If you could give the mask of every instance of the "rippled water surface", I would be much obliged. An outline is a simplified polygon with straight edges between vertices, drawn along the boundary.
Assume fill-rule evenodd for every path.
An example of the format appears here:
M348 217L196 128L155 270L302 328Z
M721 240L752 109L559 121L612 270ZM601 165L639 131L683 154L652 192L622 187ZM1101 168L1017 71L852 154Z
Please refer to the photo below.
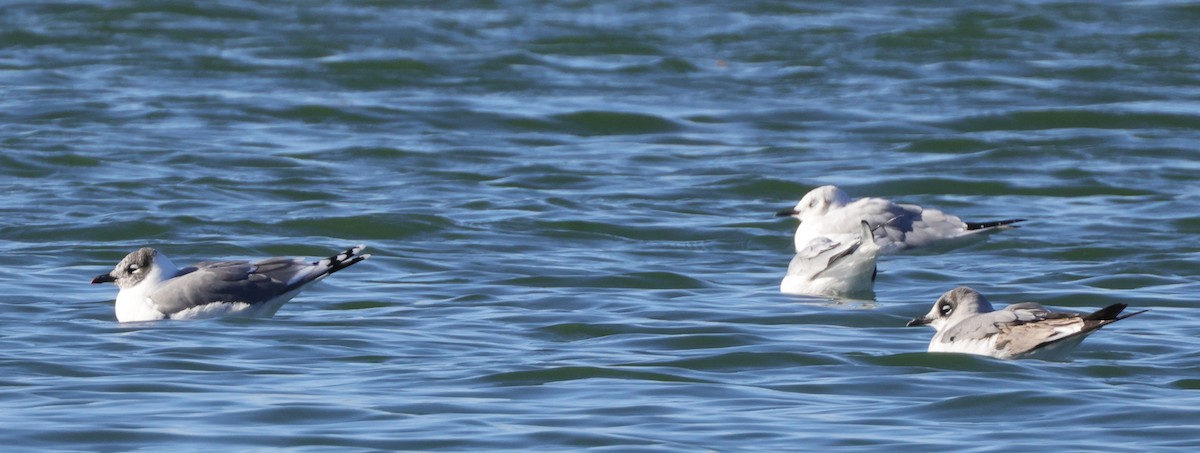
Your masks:
M545 2L452 1L400 6L371 1L277 2L8 2L0 15L0 392L0 438L7 449L214 451L301 447L316 450L802 450L823 449L1140 451L1200 446L1200 358L1195 304L1200 264L1200 6L1182 2L1077 3L996 1L965 8L914 2ZM778 284L791 257L793 220L772 217L816 185L833 183L855 196L881 196L943 209L971 220L1028 217L1025 226L963 251L883 257L873 302L779 295ZM212 258L319 257L360 242L375 256L307 291L272 318L117 324L113 312L114 287L87 284L132 249L154 245L181 264ZM932 330L903 328L945 290L969 284L1000 305L1029 299L1080 312L1120 301L1152 311L1094 334L1066 362L1016 361L924 353Z

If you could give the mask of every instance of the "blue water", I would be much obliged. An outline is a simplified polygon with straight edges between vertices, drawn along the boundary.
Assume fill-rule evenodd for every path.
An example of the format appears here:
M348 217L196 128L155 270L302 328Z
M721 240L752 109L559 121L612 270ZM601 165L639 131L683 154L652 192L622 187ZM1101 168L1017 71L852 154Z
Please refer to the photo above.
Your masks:
M9 2L0 16L0 438L6 449L75 451L412 450L811 451L815 449L933 451L1141 451L1200 446L1200 359L1195 301L1200 288L1200 32L1200 6L1182 2L1079 3L996 1L963 8L924 2L749 2L698 4L627 0L604 2L435 2L398 6L368 1L270 2ZM883 257L873 302L779 295L778 284L791 257L793 222L772 217L814 186L833 183L855 196L877 196L939 208L971 220L1020 217L1029 221L978 246L945 254ZM211 258L321 257L362 242L374 257L324 281L269 318L119 325L113 314L114 287L87 283L138 246L156 246L180 265ZM1000 305L1027 300L1081 312L1120 301L1151 312L1102 329L1063 362L1017 361L924 353L932 330L902 327L946 290L965 283Z

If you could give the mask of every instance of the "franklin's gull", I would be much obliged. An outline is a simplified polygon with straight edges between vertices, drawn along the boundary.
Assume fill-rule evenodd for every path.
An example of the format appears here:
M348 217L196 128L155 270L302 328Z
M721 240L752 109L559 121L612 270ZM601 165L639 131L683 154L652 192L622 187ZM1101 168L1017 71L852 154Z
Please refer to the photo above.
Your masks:
M164 254L152 248L142 248L129 254L110 272L96 276L90 283L115 283L119 289L115 306L116 316L119 322L206 318L230 315L270 317L283 305L308 286L333 273L357 263L371 256L361 253L365 246L360 245L325 259L313 262L289 258L269 258L257 262L235 261L202 262L179 270Z
M1026 358L1057 359L1083 341L1085 337L1106 325L1145 312L1144 310L1120 316L1127 305L1122 303L1113 304L1089 314L1053 312L1038 303L1026 302L1010 305L997 312L983 295L968 287L959 287L942 294L927 315L911 320L906 326L930 325L937 331L929 344L928 351L985 355L1003 359Z

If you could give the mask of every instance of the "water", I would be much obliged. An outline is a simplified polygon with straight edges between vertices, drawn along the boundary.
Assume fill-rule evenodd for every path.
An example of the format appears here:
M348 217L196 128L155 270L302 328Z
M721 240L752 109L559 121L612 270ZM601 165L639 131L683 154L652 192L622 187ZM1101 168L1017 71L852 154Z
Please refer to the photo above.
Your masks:
M1108 4L997 1L966 8L926 2L744 2L697 5L631 0L599 3L438 1L394 7L382 2L9 2L0 14L0 191L0 326L0 441L20 450L473 450L752 451L829 449L1140 451L1200 446L1200 372L1194 297L1198 293L1200 136L1200 7L1179 1ZM854 196L881 196L940 208L968 219L1026 217L1026 226L952 254L884 257L873 302L784 296L776 289L790 258L792 222L772 217L817 184L837 183ZM137 246L158 246L180 265L211 257L320 256L361 241L375 256L299 296L274 318L119 325L112 314L113 287L86 284ZM1080 312L1120 301L1151 312L1106 328L1090 338L1065 363L924 354L932 330L901 327L944 291L969 284L1000 305L1029 299Z

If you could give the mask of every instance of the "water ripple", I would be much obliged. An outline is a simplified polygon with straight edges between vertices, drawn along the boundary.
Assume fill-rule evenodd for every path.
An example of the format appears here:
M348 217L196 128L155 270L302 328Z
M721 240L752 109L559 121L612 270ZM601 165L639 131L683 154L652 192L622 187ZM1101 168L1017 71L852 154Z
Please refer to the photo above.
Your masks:
M853 449L1138 451L1194 448L1197 329L1191 315L1200 285L1197 135L1196 6L1166 2L1117 3L1001 2L967 6L911 2L869 6L832 2L667 3L626 0L610 3L464 2L412 5L333 0L284 5L232 2L15 2L0 17L0 147L0 286L4 290L0 352L3 440L15 448L123 450L303 449L424 450L604 449L624 451ZM1022 217L1030 221L964 251L881 257L874 300L853 301L782 295L777 286L792 253L793 220L772 216L820 184L838 184L854 196L883 196L976 219ZM366 243L374 257L303 292L274 318L116 324L113 286L86 284L135 247L155 246L181 264L212 258L319 257L355 243ZM1062 363L924 353L932 331L902 327L950 287L975 286L999 305L1030 300L1082 312L1117 302L1152 311L1096 332Z

